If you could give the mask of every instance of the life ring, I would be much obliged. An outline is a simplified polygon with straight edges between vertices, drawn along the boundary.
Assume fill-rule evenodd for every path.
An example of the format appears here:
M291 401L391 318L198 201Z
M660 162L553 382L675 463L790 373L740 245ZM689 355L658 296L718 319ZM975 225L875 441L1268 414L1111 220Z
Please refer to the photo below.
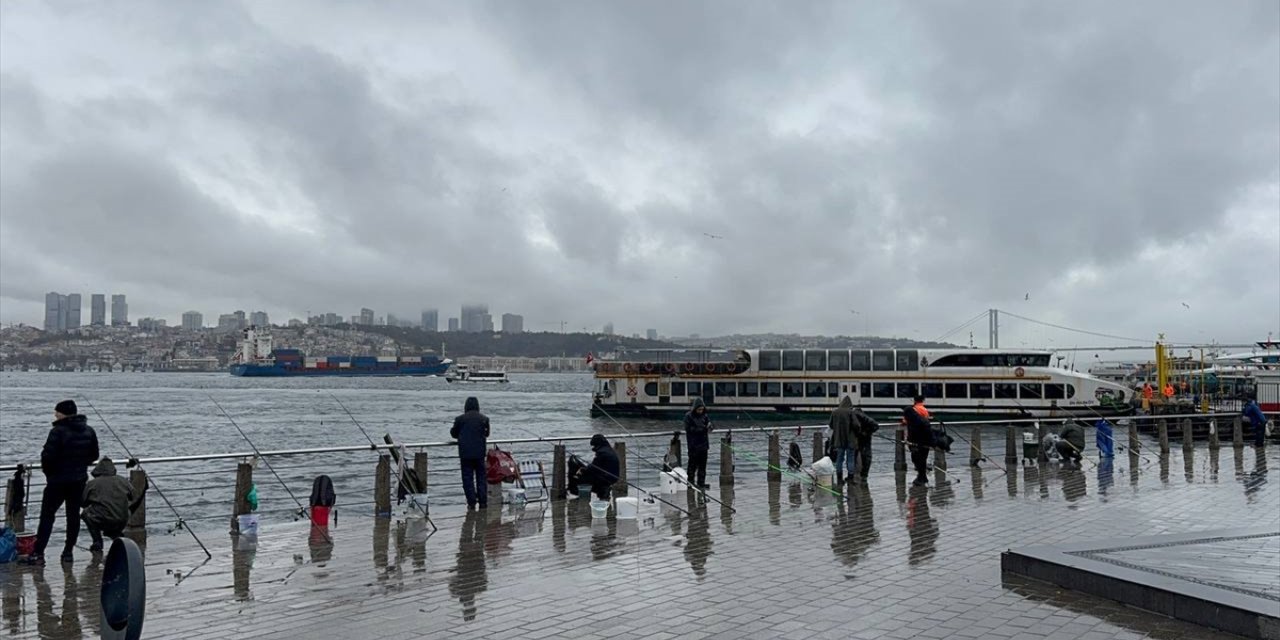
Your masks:
M1015 377L1021 378L1025 376L1025 371L1023 367L1017 367L1014 372Z
M673 364L666 364L665 369L666 373L673 375L676 373L676 366Z
M624 372L629 373L631 373L633 368L631 363L624 363L623 368Z
M726 369L728 373L735 373L736 371L736 363L728 363L730 364L726 365Z
M713 373L715 369L715 365L711 363L707 363L704 368L707 373Z
M696 365L693 363L686 363L685 366L685 371L691 373L695 371Z
M652 373L654 370L654 364L650 362L646 362L643 366L646 373Z

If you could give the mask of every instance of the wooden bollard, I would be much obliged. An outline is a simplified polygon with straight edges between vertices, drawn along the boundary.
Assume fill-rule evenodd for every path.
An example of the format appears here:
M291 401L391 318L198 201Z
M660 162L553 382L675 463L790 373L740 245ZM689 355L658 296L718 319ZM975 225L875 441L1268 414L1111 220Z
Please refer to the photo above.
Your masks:
M905 435L903 429L899 427L894 429L894 440L895 444L894 453L894 471L907 471L907 465L906 460Z
M1038 445L1038 452L1037 459L1038 463L1043 464L1048 461L1048 453L1043 446L1044 441L1048 434L1048 426L1042 421L1036 421Z
M970 462L970 466L978 466L983 459L983 455L981 449L981 437L982 431L980 425L974 425L971 430Z
M425 450L414 453L414 458L413 467L421 486L419 488L422 493L428 493L428 479L429 463L428 454Z
M239 523L238 516L251 513L247 497L248 492L253 485L253 470L254 466L251 461L238 463L235 484L233 506L233 513L231 517L231 531L234 535L239 533Z
M733 469L733 461L732 450L729 437L721 438L720 450L719 482L721 486L729 486L734 484Z
M551 496L553 500L564 500L566 496L567 471L566 466L566 447L562 444L555 444L553 450L552 477L552 494Z
M1233 447L1238 448L1243 448L1244 444L1243 431L1243 422L1241 416L1236 416L1233 421Z
M813 440L812 461L815 462L825 456L825 451L823 435L821 429L813 434Z
M1194 446L1193 439L1192 420L1184 418L1181 423L1182 433L1182 445L1184 450L1192 450Z
M768 435L768 454L767 458L768 462L767 479L771 482L777 482L781 480L781 466L780 435L775 431Z
M1165 455L1170 452L1168 429L1168 425L1166 420L1162 418L1158 420L1157 425L1160 454Z
M375 470L375 483L374 487L375 499L375 517L386 518L391 517L391 460L389 455L384 454L379 456Z
M934 468L945 472L948 468L947 464L946 453L943 449L935 446L933 456L934 464Z
M1141 447L1139 439L1138 424L1136 420L1130 420L1128 428L1128 445L1129 455L1135 458L1139 456L1139 451Z
M1211 419L1209 425L1209 448L1212 450L1218 450L1220 447L1220 439L1219 437L1216 419Z
M147 488L147 476L145 470L138 468L130 469L129 480L134 496L140 496L137 508L131 513L127 523L127 530L132 532L145 533L146 521L146 503L145 492Z
M1017 465L1019 458L1018 426L1011 424L1006 426L1005 461L1006 465Z
M627 476L627 467L626 442L618 442L613 445L619 461L619 477L613 488L615 494L624 496L628 494Z
M678 436L674 437L670 445L671 451L673 452L676 463L676 466L683 468L682 449L681 441Z
M16 532L21 533L25 531L25 519L26 509L25 505L19 505L19 509L11 513L8 510L10 503L16 499L25 475L23 477L6 479L6 486L5 499L3 505L5 512L5 521L8 527L12 529Z

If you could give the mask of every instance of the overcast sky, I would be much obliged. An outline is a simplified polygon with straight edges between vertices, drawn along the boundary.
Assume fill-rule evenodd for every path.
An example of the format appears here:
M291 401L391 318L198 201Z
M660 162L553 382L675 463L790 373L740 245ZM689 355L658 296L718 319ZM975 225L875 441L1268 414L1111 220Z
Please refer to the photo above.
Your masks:
M131 319L200 310L209 322L234 309L266 309L275 321L329 310L349 317L363 306L416 318L423 307L440 307L442 324L465 301L487 301L492 313L522 312L528 330L592 327L611 321L626 334L654 327L664 334L752 332L871 333L933 339L988 307L1120 336L1248 342L1280 330L1280 2L867 3L613 2L206 2L159 0L155 2L0 2L0 321L41 324L44 292L81 292L88 315L89 292L128 294ZM1009 319L1002 346L1092 341ZM973 325L984 344L986 322Z

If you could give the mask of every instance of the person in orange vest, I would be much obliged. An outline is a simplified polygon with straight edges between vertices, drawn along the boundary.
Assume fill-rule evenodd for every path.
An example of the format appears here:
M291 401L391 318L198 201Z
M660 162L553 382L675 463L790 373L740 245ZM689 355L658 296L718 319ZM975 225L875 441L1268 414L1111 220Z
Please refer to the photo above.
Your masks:
M1149 401L1153 399L1154 392L1152 385L1148 382L1144 382L1142 390L1142 394L1144 399Z
M1171 401L1175 394L1174 386L1170 383L1166 382L1166 384L1163 388L1162 395L1165 401Z

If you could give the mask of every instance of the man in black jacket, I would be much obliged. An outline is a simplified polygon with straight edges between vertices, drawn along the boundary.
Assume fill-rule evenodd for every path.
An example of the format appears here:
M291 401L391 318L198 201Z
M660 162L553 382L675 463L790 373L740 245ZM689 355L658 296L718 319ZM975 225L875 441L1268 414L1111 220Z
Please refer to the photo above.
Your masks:
M595 457L589 465L585 465L575 456L569 460L569 487L576 487L582 484L591 484L593 493L601 500L607 500L610 496L612 486L618 481L620 462L615 450L603 434L594 434L590 442Z
M457 442L464 492L470 510L478 505L482 509L487 507L487 483L485 469L485 459L487 444L487 438L490 434L490 423L488 418L480 412L477 397L468 397L464 404L464 413L455 418L450 434Z
M855 424L855 435L857 460L856 467L861 478L864 482L868 478L872 456L872 438L874 433L879 427L878 423L859 406L854 408L853 413Z
M67 563L73 562L72 551L79 534L81 502L87 480L87 468L99 458L99 447L95 431L87 425L86 417L79 415L74 401L64 400L56 405L54 414L55 420L41 454L41 468L46 477L46 484L43 493L35 550L29 561L34 564L44 564L44 552L51 536L55 517L59 508L66 504L67 537L60 560Z
M910 453L912 462L917 472L913 485L923 486L928 484L927 471L928 452L933 445L932 431L929 412L924 407L922 396L916 396L915 406L903 408L903 422L906 426L906 440Z
M701 397L695 397L690 410L684 417L684 424L689 452L688 482L704 489L709 488L706 482L706 468L709 450L709 436L711 429L710 419L704 402Z

